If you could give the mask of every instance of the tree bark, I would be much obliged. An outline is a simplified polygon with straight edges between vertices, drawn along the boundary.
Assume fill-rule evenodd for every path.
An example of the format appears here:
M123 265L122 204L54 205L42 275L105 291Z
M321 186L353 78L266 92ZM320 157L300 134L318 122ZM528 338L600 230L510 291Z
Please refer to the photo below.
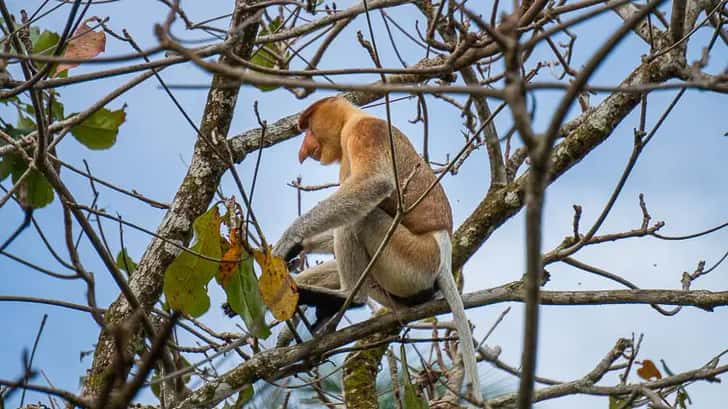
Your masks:
M230 80L217 75L213 77L205 108L198 137L189 168L169 208L157 230L158 235L181 244L189 244L193 220L205 211L212 199L220 179L227 168L208 145L207 141L215 141L227 136L235 107L239 89L230 85ZM111 305L105 314L106 329L101 331L94 354L93 362L84 381L83 397L94 402L101 391L106 390L108 382L115 380L117 384L124 382L130 368L126 367L123 374L115 373L114 362L120 352L109 329L129 321L134 312L124 297L120 295ZM161 295L166 268L179 253L179 249L155 238L147 248L129 284L145 311L150 311ZM231 52L244 59L249 58L258 28L258 23L247 26ZM244 10L245 2L237 1L231 22L230 31L244 22L253 13ZM138 324L130 321L130 329L133 334L123 346L131 357L142 335ZM231 64L228 58L222 56L219 61ZM221 151L222 146L216 146Z

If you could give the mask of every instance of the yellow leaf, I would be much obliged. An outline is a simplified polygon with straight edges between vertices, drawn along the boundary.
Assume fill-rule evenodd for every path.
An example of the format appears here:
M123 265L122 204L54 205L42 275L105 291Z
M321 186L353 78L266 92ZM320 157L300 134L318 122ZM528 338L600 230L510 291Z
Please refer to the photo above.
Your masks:
M290 319L293 315L298 304L299 293L295 282L289 273L285 262L282 258L271 255L271 246L264 251L254 251L254 257L262 269L262 273L258 283L264 301L273 314L276 319L281 320Z
M648 381L652 378L659 379L663 378L660 372L652 361L648 359L646 359L641 362L636 362L643 366L637 370L637 374L643 379Z

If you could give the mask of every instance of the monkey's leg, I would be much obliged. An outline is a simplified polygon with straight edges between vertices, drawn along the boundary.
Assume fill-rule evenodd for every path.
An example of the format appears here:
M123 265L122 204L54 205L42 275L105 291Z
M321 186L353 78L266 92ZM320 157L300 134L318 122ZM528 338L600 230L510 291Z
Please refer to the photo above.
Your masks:
M304 305L302 312L305 311L306 305L317 307L316 311L319 312L319 304L327 305L326 296L321 294L329 291L339 289L338 271L334 259L326 262L312 266L301 273L294 276L296 282L299 290L299 304ZM276 347L288 346L294 339L294 334L290 327L284 326L278 336ZM292 321L292 326L297 327L300 321L300 317L294 317ZM342 298L337 292L337 299Z
M308 269L295 277L299 292L299 304L316 307L316 321L313 325L314 332L321 328L343 305L348 295L348 292L340 288L340 275L337 266L338 260L331 260ZM352 308L362 306L364 302L355 302L349 307Z
M336 260L330 260L323 263L312 266L294 277L296 282L299 286L322 287L333 290L339 289L340 285Z
M440 267L440 249L432 234L414 234L406 227L400 224L396 228L388 244L377 258L372 273L373 279L388 293L393 296L386 302L371 294L377 301L385 305L390 304L394 301L399 304L416 304L431 299L435 289L436 280ZM361 235L368 253L373 256L380 245L391 225L393 218L380 209L375 209L364 220L359 223L361 227Z
M333 254L334 250L333 245L333 230L329 230L319 234L306 239L302 242L303 249L306 253L329 254Z
M339 291L340 284L336 260L331 260L311 267L295 277L299 292L299 304L316 307L316 321L313 325L314 330L320 326L322 321L326 321L328 317L332 316L336 311L331 308L332 305L342 305L346 296Z
M369 258L361 240L357 234L360 227L355 223L337 228L334 232L333 240L336 268L338 275L338 289L310 288L305 285L299 286L299 302L316 306L317 321L314 325L314 332L333 330L336 323L330 323L330 318L342 309L350 292L369 262ZM354 296L350 308L364 305L367 299L367 284ZM306 277L311 277L311 280L317 283L322 282L324 278L313 278L317 274L311 273ZM330 273L325 279L332 280Z
M337 228L334 234L334 247L339 275L339 279L342 292L347 293L351 291L369 263L370 258L361 236L362 222L359 222ZM368 282L353 297L354 304L364 304L367 299L367 294Z

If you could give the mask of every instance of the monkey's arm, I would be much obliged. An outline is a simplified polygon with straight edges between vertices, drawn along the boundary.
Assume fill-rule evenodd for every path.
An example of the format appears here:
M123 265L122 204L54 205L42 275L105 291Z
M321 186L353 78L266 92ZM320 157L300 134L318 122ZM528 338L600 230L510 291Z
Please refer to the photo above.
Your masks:
M334 250L333 243L333 230L329 230L319 234L318 234L308 238L305 238L302 243L303 250L307 253L324 254L333 254Z
M391 178L384 172L380 173L362 173L350 176L335 193L319 203L312 209L296 219L290 227L286 230L273 250L273 254L282 257L287 261L293 258L303 249L304 239L308 238L346 224L352 223L361 219L374 209L385 199L391 195L395 188Z
M357 222L363 218L394 192L395 186L389 151L386 145L387 137L385 121L368 118L356 121L351 127L341 131L340 139L342 146L342 163L348 162L349 172L337 191L305 214L297 218L284 234L274 248L273 253L289 261L303 249L303 240L310 237L341 226Z

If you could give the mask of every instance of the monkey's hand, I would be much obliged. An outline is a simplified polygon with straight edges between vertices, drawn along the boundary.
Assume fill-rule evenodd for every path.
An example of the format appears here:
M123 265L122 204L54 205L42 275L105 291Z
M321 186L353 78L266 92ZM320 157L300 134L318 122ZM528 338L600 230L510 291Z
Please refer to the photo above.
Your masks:
M272 254L283 258L288 263L294 258L299 255L303 249L303 238L296 228L296 223L286 230L281 239L276 244L273 249Z

